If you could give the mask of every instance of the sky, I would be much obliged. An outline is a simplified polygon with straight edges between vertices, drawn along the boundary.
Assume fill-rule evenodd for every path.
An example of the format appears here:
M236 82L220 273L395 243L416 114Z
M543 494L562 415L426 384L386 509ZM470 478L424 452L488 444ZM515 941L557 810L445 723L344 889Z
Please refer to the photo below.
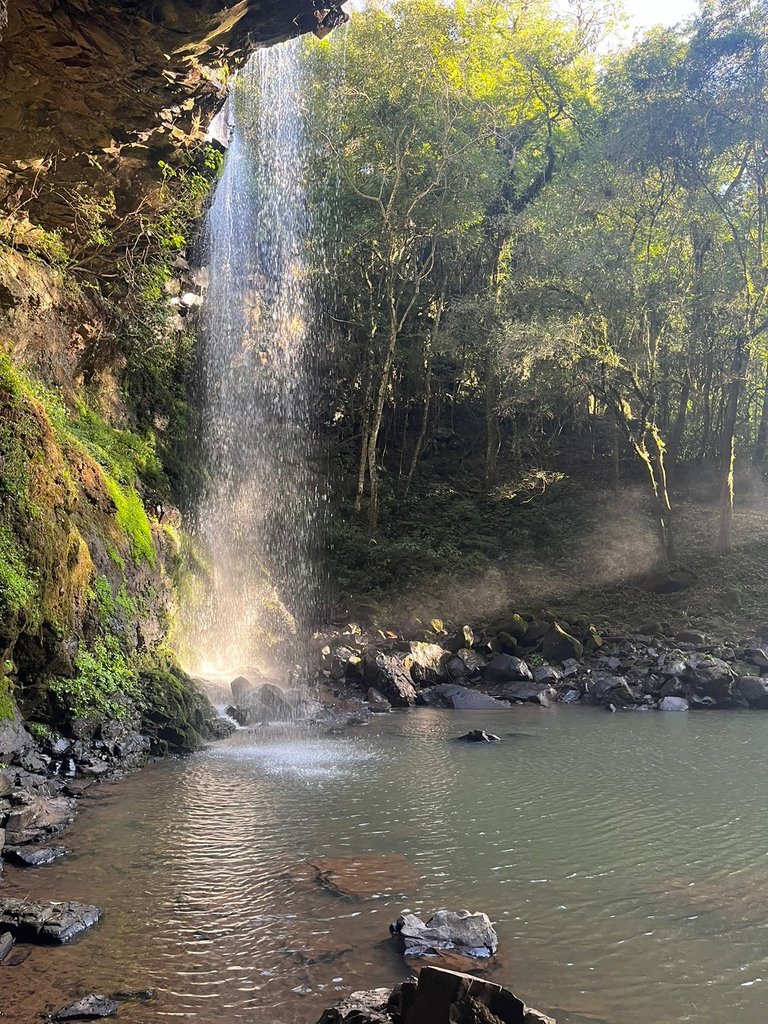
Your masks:
M645 27L656 24L670 25L686 18L696 10L699 5L693 0L624 0L624 4L635 25L639 27Z

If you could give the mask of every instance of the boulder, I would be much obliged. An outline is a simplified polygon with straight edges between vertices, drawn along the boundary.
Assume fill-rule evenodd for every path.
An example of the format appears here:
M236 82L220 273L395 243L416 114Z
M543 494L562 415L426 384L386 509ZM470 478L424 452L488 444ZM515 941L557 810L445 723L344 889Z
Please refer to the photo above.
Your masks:
M528 703L535 703L548 707L557 700L557 694L553 687L545 683L541 683L520 681L507 683L497 689L498 695L505 700Z
M487 664L483 673L485 681L497 683L516 681L533 681L533 676L527 664L521 659L510 654L495 654Z
M475 743L494 743L501 742L500 737L494 734L490 734L482 730L473 730L457 738L460 741Z
M53 1017L53 1021L89 1021L112 1017L117 1013L118 1005L116 1001L97 994L89 994L55 1013Z
M662 711L670 711L674 712L679 711L689 711L689 704L687 700L683 698L674 696L666 696L659 702L659 709Z
M72 901L44 903L26 900L0 897L0 932L9 931L17 941L42 945L63 945L98 922L102 911L97 907Z
M583 646L581 642L561 628L557 622L551 624L543 639L542 652L545 660L563 662L571 658L580 658L583 654Z
M622 707L630 706L638 702L626 678L622 676L618 676L607 673L598 672L594 674L590 684L591 695L596 702L605 705L611 704Z
M369 687L366 696L367 703L371 710L376 713L388 713L391 709L391 704L380 692L373 687Z
M532 673L534 682L552 685L563 679L563 673L554 667L549 665L541 665L533 668Z
M471 959L486 958L495 954L498 947L498 938L489 918L485 913L462 910L457 912L440 910L425 922L413 914L402 915L390 927L391 933L398 936L404 941L404 957L434 955L443 950L455 951Z
M10 717L0 717L0 762L10 762L14 756L31 748L34 744L34 740L24 727L23 719L12 702Z
M387 1013L387 1009L390 993L388 987L373 990L353 992L335 1006L324 1011L317 1024L392 1024L392 1017Z
M706 637L702 632L695 630L683 630L677 633L676 638L679 643L686 643L696 645L704 645L707 641Z
M5 822L7 844L15 846L38 842L61 831L71 823L74 816L73 801L65 797L49 798L17 789L12 796L13 806Z
M738 691L750 707L760 709L768 709L768 681L754 676L745 676L740 679L736 685Z
M14 943L13 935L9 932L0 932L0 965L12 950Z
M425 702L434 706L440 706L452 708L458 710L500 710L509 708L509 703L480 692L475 691L454 683L445 683L434 687L422 694Z
M462 648L457 653L455 657L462 662L465 667L467 676L476 676L480 674L485 667L486 662L482 655L472 649L466 648Z
M489 1024L526 1024L526 1006L512 992L498 984L456 971L450 971L428 965L420 971L417 984L408 992L404 985L401 997L400 1018L404 1024L450 1024L454 1022L485 1022Z
M494 623L494 625L497 633L507 633L516 641L522 641L526 634L530 625L518 614L512 614Z
M364 660L364 679L369 685L374 687L395 707L406 707L415 705L417 696L413 681L404 664L398 657L378 652L368 652Z
M243 703L246 697L262 683L261 678L253 681L243 676L239 676L231 681L230 686L233 701L235 705L239 705Z
M412 676L415 681L423 685L430 685L447 679L447 664L450 656L446 650L437 644L412 641L410 645L410 657L411 661L410 670Z
M550 630L551 622L544 620L536 620L528 624L524 635L522 639L523 644L527 647L533 647L539 644Z
M475 636L471 627L465 625L459 630L444 639L442 646L451 653L455 654L463 648L471 648L475 642Z
M23 867L38 867L47 865L67 854L67 849L63 846L57 846L37 848L14 847L6 846L2 851L4 859L13 864Z
M735 689L736 675L725 661L712 656L702 657L691 656L685 677L690 693L700 698L710 697L718 707L729 707L735 704L745 703L739 691Z

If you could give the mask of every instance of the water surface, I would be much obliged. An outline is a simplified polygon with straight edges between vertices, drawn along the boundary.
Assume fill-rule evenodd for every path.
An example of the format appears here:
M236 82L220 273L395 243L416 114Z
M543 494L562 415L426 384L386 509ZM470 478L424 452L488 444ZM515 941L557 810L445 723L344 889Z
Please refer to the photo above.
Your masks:
M7 868L5 892L44 898L78 898L105 907L105 920L81 941L63 949L34 949L24 963L0 971L4 1019L27 1024L81 991L154 987L154 1002L123 1006L119 1019L127 1024L167 1021L313 1024L323 1007L352 989L392 984L407 973L387 929L401 910L483 909L494 919L500 938L500 962L493 976L565 1024L605 1021L611 1024L765 1024L768 977L768 824L762 787L768 765L768 717L755 713L646 714L521 707L488 714L423 710L386 716L350 737L317 737L297 743L268 732L238 732L231 740L192 758L161 763L119 784L101 787L68 834L71 857L34 873ZM348 900L292 880L292 868L308 858L373 853L395 858L378 898ZM505 741L496 747L455 744L451 738L478 726L496 731Z

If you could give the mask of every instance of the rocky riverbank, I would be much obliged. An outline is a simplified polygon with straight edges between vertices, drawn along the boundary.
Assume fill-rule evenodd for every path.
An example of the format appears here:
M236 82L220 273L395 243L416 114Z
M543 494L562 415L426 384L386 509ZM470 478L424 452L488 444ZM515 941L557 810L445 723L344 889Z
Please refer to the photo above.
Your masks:
M602 635L588 620L559 621L552 616L511 614L490 624L449 629L435 620L428 629L408 636L385 630L365 630L353 624L323 636L321 676L340 700L355 697L372 713L417 706L491 710L516 703L553 704L587 704L613 711L628 709L674 711L718 709L768 709L768 681L761 676L768 671L768 626L761 627L753 636L718 641L694 629L669 634L652 624L631 635Z

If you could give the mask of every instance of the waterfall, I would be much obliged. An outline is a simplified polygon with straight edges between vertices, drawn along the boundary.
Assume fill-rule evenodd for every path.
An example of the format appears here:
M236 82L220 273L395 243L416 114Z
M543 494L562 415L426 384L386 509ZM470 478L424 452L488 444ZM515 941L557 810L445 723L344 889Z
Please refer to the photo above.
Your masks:
M194 617L187 644L200 671L234 672L248 666L269 667L269 652L282 637L302 637L317 608L319 589L317 550L324 493L313 424L319 347L316 335L316 305L313 298L313 223L307 197L308 151L303 114L302 42L298 40L256 51L235 82L230 102L231 136L224 169L211 206L206 226L208 267L202 330L203 452L208 478L198 511L198 534L210 562L208 595ZM279 660L287 659L284 643Z

